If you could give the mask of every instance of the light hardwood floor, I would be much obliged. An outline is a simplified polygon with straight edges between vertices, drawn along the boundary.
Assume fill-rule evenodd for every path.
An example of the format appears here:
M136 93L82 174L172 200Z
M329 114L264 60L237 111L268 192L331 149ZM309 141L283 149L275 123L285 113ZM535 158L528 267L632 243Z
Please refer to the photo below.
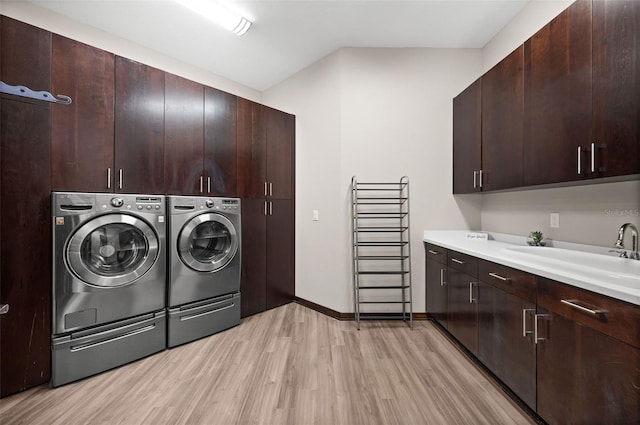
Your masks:
M338 321L297 304L290 304L245 319L240 326L210 337L166 351L117 369L55 389L43 386L0 400L0 424L127 424L223 424L328 424L362 425L379 424L531 424L535 423L428 321L414 322L414 331L401 322L364 322L358 332L354 322Z

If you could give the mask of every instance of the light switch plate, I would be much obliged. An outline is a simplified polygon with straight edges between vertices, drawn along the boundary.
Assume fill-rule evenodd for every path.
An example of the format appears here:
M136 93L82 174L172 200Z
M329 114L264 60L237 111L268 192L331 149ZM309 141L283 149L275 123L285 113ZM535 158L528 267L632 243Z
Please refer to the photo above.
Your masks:
M557 212L553 212L551 213L550 214L550 227L553 228L559 228L559 213Z
M318 221L319 219L319 211L317 210L313 210L313 221Z

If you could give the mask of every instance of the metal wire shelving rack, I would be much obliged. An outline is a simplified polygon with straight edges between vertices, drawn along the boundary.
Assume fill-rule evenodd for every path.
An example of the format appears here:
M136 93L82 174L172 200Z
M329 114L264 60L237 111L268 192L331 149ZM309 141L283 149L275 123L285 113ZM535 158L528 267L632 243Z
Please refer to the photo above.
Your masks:
M398 182L358 182L356 176L352 176L352 249L353 271L354 310L358 331L362 320L404 320L413 329L413 320L411 282L411 255L409 209L409 179L405 175ZM375 306L385 311L366 311ZM399 306L401 311L390 311L393 305Z

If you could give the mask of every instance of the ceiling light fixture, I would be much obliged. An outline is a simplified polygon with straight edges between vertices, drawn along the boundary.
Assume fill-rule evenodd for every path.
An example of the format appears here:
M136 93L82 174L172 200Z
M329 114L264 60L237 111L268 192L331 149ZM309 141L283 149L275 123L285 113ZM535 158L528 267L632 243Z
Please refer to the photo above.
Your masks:
M203 16L226 29L240 36L246 33L250 27L252 23L247 19L237 13L218 3L210 0L174 0L179 4Z

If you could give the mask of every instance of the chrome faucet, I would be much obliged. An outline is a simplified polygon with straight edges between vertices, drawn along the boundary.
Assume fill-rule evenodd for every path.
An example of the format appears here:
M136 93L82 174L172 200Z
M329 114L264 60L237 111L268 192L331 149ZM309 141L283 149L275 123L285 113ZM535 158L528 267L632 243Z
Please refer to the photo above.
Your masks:
M628 258L640 260L640 256L638 252L638 229L631 223L624 223L620 228L618 232L618 238L615 243L615 248L620 249L626 249L623 242L626 230L629 228L632 234L632 245L631 252ZM627 257L626 252L621 253L621 257Z

